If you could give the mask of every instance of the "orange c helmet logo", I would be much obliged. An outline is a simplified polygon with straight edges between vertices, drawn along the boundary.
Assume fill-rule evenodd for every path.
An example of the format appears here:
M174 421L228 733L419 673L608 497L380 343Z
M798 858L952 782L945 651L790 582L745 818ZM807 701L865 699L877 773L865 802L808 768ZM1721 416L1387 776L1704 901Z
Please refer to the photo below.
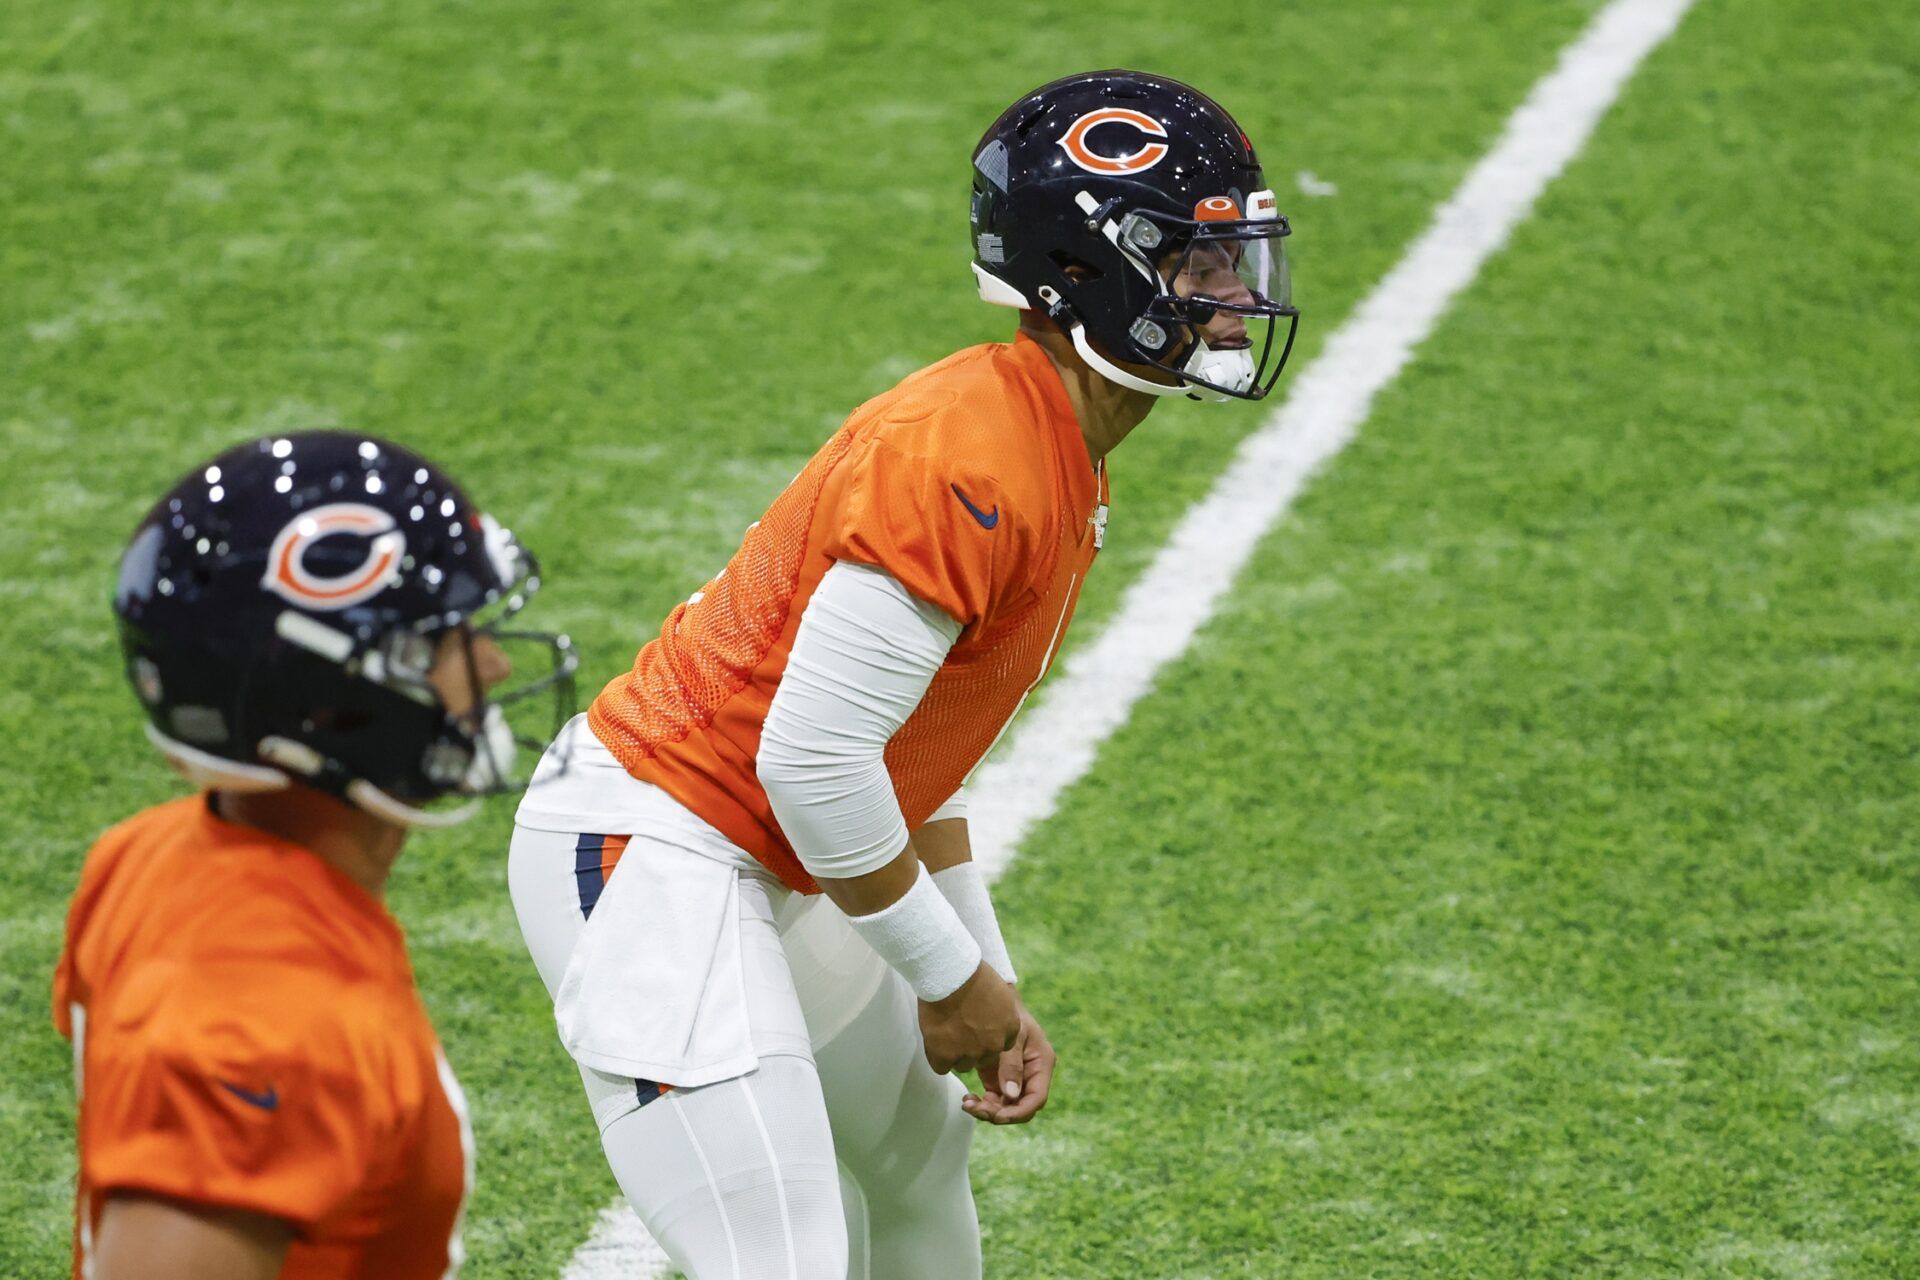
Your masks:
M359 503L337 503L319 507L295 517L274 539L262 585L294 604L316 611L337 611L364 602L390 586L394 572L405 553L406 540L390 513ZM305 565L305 554L322 538L348 534L367 539L366 559L360 566L334 577L313 575Z
M1165 143L1150 141L1169 137L1166 127L1153 118L1138 111L1117 107L1107 107L1085 114L1073 122L1059 142L1071 160L1084 170L1102 175L1122 175L1142 172L1153 167L1165 157L1170 149ZM1115 156L1100 155L1087 146L1087 137L1094 129L1104 125L1125 125L1150 140L1141 142L1132 153Z

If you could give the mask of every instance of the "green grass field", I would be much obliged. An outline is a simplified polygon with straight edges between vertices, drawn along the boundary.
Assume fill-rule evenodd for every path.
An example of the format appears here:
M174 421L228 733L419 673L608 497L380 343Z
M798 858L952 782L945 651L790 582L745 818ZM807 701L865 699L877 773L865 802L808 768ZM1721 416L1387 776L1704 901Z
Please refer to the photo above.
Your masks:
M1030 999L1062 1053L1055 1104L1029 1130L982 1133L975 1163L991 1275L1106 1277L1894 1276L1920 1274L1920 572L1920 274L1910 249L1920 194L1920 11L1892 1L1704 0L1263 550L1218 617L1028 845L997 893ZM711 6L477 0L416 5L11 0L0 23L0 630L0 735L20 763L0 775L0 1277L62 1274L71 1219L71 1067L45 1007L64 903L92 835L175 785L143 743L107 621L113 560L146 504L201 455L269 430L341 425L394 436L441 458L547 562L538 616L581 640L590 689L619 669L853 404L956 346L1004 335L1010 316L972 301L964 235L967 149L1001 105L1036 82L1086 65L1139 64L1201 82L1242 118L1293 216L1305 360L1401 251L1598 2L1230 4L1180 21L1139 0L946 11L901 3ZM554 1278L614 1191L505 898L507 806L409 849L393 889L430 1005L476 1109L481 1159L468 1276ZM1261 412L1179 404L1157 413L1113 459L1114 523L1077 630L1084 642ZM1339 194L1300 195L1303 170Z

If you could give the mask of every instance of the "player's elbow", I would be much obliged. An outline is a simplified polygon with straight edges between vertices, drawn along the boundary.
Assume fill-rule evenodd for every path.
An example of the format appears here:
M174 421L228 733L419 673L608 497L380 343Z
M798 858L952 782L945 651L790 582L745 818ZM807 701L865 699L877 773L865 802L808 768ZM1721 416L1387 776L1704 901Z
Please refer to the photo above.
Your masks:
M809 874L825 878L847 878L871 872L896 857L905 843L905 827L880 750L796 738L779 732L770 720L757 758L757 777L783 833Z

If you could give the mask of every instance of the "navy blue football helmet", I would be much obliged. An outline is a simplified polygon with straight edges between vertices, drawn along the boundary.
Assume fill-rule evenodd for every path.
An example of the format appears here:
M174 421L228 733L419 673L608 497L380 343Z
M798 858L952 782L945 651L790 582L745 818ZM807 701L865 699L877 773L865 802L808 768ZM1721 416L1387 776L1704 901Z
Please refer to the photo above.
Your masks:
M1247 136L1228 113L1204 94L1171 78L1110 69L1058 79L1021 98L991 125L974 150L972 210L973 265L984 300L1043 313L1072 338L1082 358L1109 380L1152 395L1187 394L1199 400L1260 399L1272 389L1291 351L1300 313L1293 307L1283 239L1291 233ZM1210 351L1198 328L1222 312L1244 318L1250 346ZM1120 364L1151 366L1172 377L1171 384L1129 373Z
M231 449L185 476L146 514L122 557L114 604L129 679L149 715L148 737L194 782L227 789L269 790L298 781L401 825L446 825L470 815L478 801L451 810L420 807L439 798L510 790L514 736L503 708L539 692L553 694L556 728L572 710L576 652L566 636L504 629L540 586L537 562L437 468L408 449L365 435L317 431L260 439ZM547 669L509 694L489 697L474 678L472 711L451 715L426 677L449 633L467 643L470 675L474 635L539 645L551 660Z

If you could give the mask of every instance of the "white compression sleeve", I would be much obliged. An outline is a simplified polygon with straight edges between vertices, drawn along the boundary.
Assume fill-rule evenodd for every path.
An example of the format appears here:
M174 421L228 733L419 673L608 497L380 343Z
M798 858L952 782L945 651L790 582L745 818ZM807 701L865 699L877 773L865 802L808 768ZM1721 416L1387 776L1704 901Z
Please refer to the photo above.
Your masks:
M917 706L962 629L958 622L909 594L899 582L880 569L840 561L827 572L807 604L784 674L765 719L757 763L758 776L782 829L806 869L817 877L846 878L872 872L896 857L907 846L908 832L883 758L886 745Z
M984 874L976 862L969 860L932 872L932 881L952 906L969 933L979 945L984 960L1010 985L1018 980L998 922Z
M967 791L963 785L927 819L927 823L956 819L967 819L969 811Z

